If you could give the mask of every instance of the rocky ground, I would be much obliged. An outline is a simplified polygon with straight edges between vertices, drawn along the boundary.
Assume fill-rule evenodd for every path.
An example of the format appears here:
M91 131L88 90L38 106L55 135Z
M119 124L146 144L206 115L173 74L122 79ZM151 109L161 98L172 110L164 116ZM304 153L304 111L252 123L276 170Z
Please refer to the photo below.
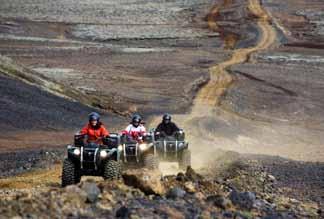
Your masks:
M86 179L78 185L69 186L65 188L60 188L55 185L27 190L7 189L1 191L0 211L2 217L37 218L89 218L93 217L100 218L195 218L304 218L318 218L321 213L320 207L317 202L311 199L301 202L296 199L287 197L279 185L277 178L264 170L261 163L257 160L240 156L236 153L227 153L220 156L218 161L210 164L210 169L204 169L202 176L190 168L184 173L180 172L176 175L163 176L159 173L145 170L129 170L123 173L123 180L112 182L104 182L100 180Z
M176 1L68 1L0 0L0 129L0 171L0 217L45 218L115 218L198 218L323 218L323 157L323 85L323 3L319 1L285 0ZM100 111L110 131L119 131L128 123L129 115L136 111L143 113L148 126L153 127L161 119L154 116L166 111L174 113L174 119L185 129L193 154L193 167L199 174L192 171L167 176L156 173L126 171L121 182L104 182L98 179L86 179L78 185L60 189L60 164L64 154L64 146L71 141L73 135L86 121L87 114L93 110ZM219 152L216 148L239 151L245 155Z

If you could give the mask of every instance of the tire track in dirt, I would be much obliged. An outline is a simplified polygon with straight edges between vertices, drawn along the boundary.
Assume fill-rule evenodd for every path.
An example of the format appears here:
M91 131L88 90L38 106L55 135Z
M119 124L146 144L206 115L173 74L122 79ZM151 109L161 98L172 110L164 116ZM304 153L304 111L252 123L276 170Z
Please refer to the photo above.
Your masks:
M204 105L213 106L219 105L220 99L224 93L226 89L230 86L233 81L231 75L227 72L227 68L233 65L242 63L246 62L251 54L257 51L264 50L270 47L275 41L277 37L274 29L269 22L271 21L270 17L267 13L261 6L259 0L249 0L249 4L248 7L250 12L256 17L258 26L261 30L262 34L261 38L256 46L248 48L236 49L233 53L232 57L228 60L217 65L212 67L210 70L211 79L210 82L199 91L194 101L194 105L192 111L193 115L197 110L197 105L200 109L200 105ZM216 21L212 20L208 20L209 27L217 27ZM217 9L217 6L213 10ZM215 14L215 11L211 12Z

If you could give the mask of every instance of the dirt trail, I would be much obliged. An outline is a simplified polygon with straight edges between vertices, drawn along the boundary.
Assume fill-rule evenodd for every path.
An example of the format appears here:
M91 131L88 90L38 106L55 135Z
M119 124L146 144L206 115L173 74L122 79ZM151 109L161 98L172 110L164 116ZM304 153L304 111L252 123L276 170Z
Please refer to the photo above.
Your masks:
M238 142L229 141L228 139L221 137L212 131L206 129L209 123L218 123L214 121L217 121L221 120L229 124L235 116L234 120L237 124L244 118L234 115L229 115L223 112L219 115L214 111L221 111L219 106L221 97L234 80L227 71L227 68L233 65L243 63L247 61L252 53L269 48L270 46L274 44L277 38L276 32L270 23L271 18L268 14L261 6L259 0L249 0L248 5L248 9L256 20L261 33L257 45L253 47L237 49L233 51L231 58L210 68L210 72L211 80L198 93L193 103L193 106L190 113L179 115L174 115L175 119L174 120L186 131L189 141L192 146L191 149L194 155L192 159L193 165L196 168L205 166L208 159L215 159L216 154L214 145L224 145L224 149L235 150L242 152L242 145ZM217 15L218 11L221 7L227 7L232 1L224 0L223 5L213 7L208 17L208 25L211 30L217 31L218 26L215 19ZM174 166L169 167L166 165L161 168L165 174L169 174L175 171ZM154 118L151 125L153 126L159 122L160 118ZM253 149L258 143L253 142ZM250 149L256 152L256 150Z
M210 69L211 79L209 83L201 89L196 98L194 102L194 106L192 112L194 116L197 112L197 105L200 109L200 105L206 105L214 106L219 104L220 97L223 95L227 87L231 84L233 80L226 70L229 67L235 64L243 63L248 60L249 56L251 53L269 48L276 40L276 32L270 24L270 17L267 13L261 6L259 0L249 0L249 9L258 20L258 25L262 32L262 36L258 43L255 47L248 48L238 49L234 51L232 57L228 60L215 66ZM214 28L217 27L216 21L208 19L209 28L210 27ZM214 8L214 10L218 8Z

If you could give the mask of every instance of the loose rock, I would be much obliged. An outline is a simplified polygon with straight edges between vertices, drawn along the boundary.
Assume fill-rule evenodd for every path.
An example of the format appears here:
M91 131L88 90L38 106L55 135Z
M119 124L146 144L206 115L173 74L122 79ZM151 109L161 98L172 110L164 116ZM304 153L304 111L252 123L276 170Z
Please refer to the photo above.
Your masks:
M96 184L97 183L91 182L84 182L82 185L82 190L86 192L87 196L87 201L91 203L92 203L96 202L100 193L100 190Z
M167 194L166 197L170 199L184 198L183 197L185 196L186 192L182 189L178 187L173 187L175 188L170 189Z
M161 195L165 194L165 189L161 181L162 173L159 171L153 171L145 169L141 169L143 170L128 170L124 172L122 176L126 185L134 187L139 189L147 195L151 195L152 194L157 195Z

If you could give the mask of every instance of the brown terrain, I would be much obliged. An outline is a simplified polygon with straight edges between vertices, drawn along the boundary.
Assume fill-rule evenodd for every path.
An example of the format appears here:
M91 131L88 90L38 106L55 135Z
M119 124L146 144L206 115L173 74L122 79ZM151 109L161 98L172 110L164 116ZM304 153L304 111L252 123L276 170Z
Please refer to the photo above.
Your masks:
M5 218L17 216L24 218L52 217L83 218L137 217L163 218L323 218L324 196L324 141L323 137L324 79L324 3L319 0L262 0L231 0L153 1L79 1L65 0L40 2L32 0L0 1L0 127L2 131L0 138L1 175L0 184L0 214ZM86 179L79 185L65 189L60 188L61 161L64 156L64 146L71 141L73 135L86 121L87 114L94 110L102 112L103 121L111 130L117 132L127 125L130 115L134 112L140 112L151 129L160 121L160 114L167 112L174 114L173 119L185 130L192 151L193 168L200 174L187 170L183 179L174 166L162 166L162 187L169 191L160 193L147 194L140 185L128 185L127 180L128 172L123 175L125 185L119 182L107 183L97 179ZM89 201L89 195L98 190L98 201ZM243 206L235 191L242 192ZM39 209L50 209L49 214ZM245 205L253 199L251 206Z

